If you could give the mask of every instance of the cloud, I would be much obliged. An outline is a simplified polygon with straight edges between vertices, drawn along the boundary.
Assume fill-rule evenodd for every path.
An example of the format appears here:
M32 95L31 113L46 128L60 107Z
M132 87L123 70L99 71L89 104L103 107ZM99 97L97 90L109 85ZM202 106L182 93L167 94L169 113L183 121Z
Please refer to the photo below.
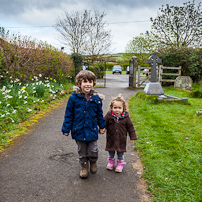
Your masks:
M58 47L64 46L56 40L58 34L52 26L54 25L57 18L59 17L63 17L65 10L69 13L77 11L92 10L96 10L106 13L105 19L108 24L107 28L111 30L113 36L112 41L114 45L112 49L118 52L122 52L125 51L125 46L133 37L138 36L151 28L150 17L156 17L162 5L166 5L166 4L178 6L182 6L185 1L183 0L156 0L154 1L148 0L75 0L26 0L1 0L0 9L0 26L7 27L9 30L36 38L40 40L45 40L49 43ZM196 0L195 3L197 6L200 0ZM10 28L12 27L19 27L17 28Z

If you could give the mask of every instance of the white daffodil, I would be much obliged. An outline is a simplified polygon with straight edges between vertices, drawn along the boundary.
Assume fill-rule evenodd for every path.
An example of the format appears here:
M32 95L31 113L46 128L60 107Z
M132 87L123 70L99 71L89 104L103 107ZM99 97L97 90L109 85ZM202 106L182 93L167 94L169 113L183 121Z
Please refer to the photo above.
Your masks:
M13 96L7 95L6 94L6 98L10 98L9 99L13 98Z
M28 107L28 112L31 112L32 110L33 109L29 109Z

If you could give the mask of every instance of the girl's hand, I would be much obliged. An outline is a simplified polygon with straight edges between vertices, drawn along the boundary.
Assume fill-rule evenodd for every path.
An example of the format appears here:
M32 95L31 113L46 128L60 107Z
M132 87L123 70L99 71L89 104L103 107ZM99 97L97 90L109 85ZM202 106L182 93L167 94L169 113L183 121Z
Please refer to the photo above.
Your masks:
M105 128L101 129L100 130L100 134L104 134L105 130Z

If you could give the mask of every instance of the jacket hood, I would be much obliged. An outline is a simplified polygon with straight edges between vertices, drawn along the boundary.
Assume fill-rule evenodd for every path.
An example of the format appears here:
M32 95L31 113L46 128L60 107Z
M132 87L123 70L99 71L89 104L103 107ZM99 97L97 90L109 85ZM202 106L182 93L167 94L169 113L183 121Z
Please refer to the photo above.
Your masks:
M125 111L124 113L126 114L122 117L121 116L121 120L123 118L125 118L129 116L129 112ZM108 111L106 115L109 117L113 117L114 119L114 117L111 112L112 111Z
M93 95L98 95L101 100L104 100L105 99L105 95L99 93L93 89L92 92L93 90ZM77 86L73 86L73 91L75 91L77 93L81 92L81 89Z

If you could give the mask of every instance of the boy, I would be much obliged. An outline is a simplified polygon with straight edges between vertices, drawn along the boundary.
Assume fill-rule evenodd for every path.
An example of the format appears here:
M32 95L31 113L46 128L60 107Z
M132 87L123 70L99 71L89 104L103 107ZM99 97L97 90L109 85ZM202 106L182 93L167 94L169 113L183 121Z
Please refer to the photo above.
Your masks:
M82 70L77 74L76 79L76 83L78 87L74 88L74 91L70 97L68 101L66 109L64 123L63 121L62 131L64 135L68 136L71 129L72 138L74 138L78 146L79 160L81 167L80 178L84 179L88 177L88 161L90 161L90 169L91 173L96 173L97 171L98 148L97 144L98 136L98 127L99 125L101 135L105 130L105 126L106 124L103 116L101 95L99 95L96 91L92 90L96 83L96 77L94 73L90 71L86 70Z

